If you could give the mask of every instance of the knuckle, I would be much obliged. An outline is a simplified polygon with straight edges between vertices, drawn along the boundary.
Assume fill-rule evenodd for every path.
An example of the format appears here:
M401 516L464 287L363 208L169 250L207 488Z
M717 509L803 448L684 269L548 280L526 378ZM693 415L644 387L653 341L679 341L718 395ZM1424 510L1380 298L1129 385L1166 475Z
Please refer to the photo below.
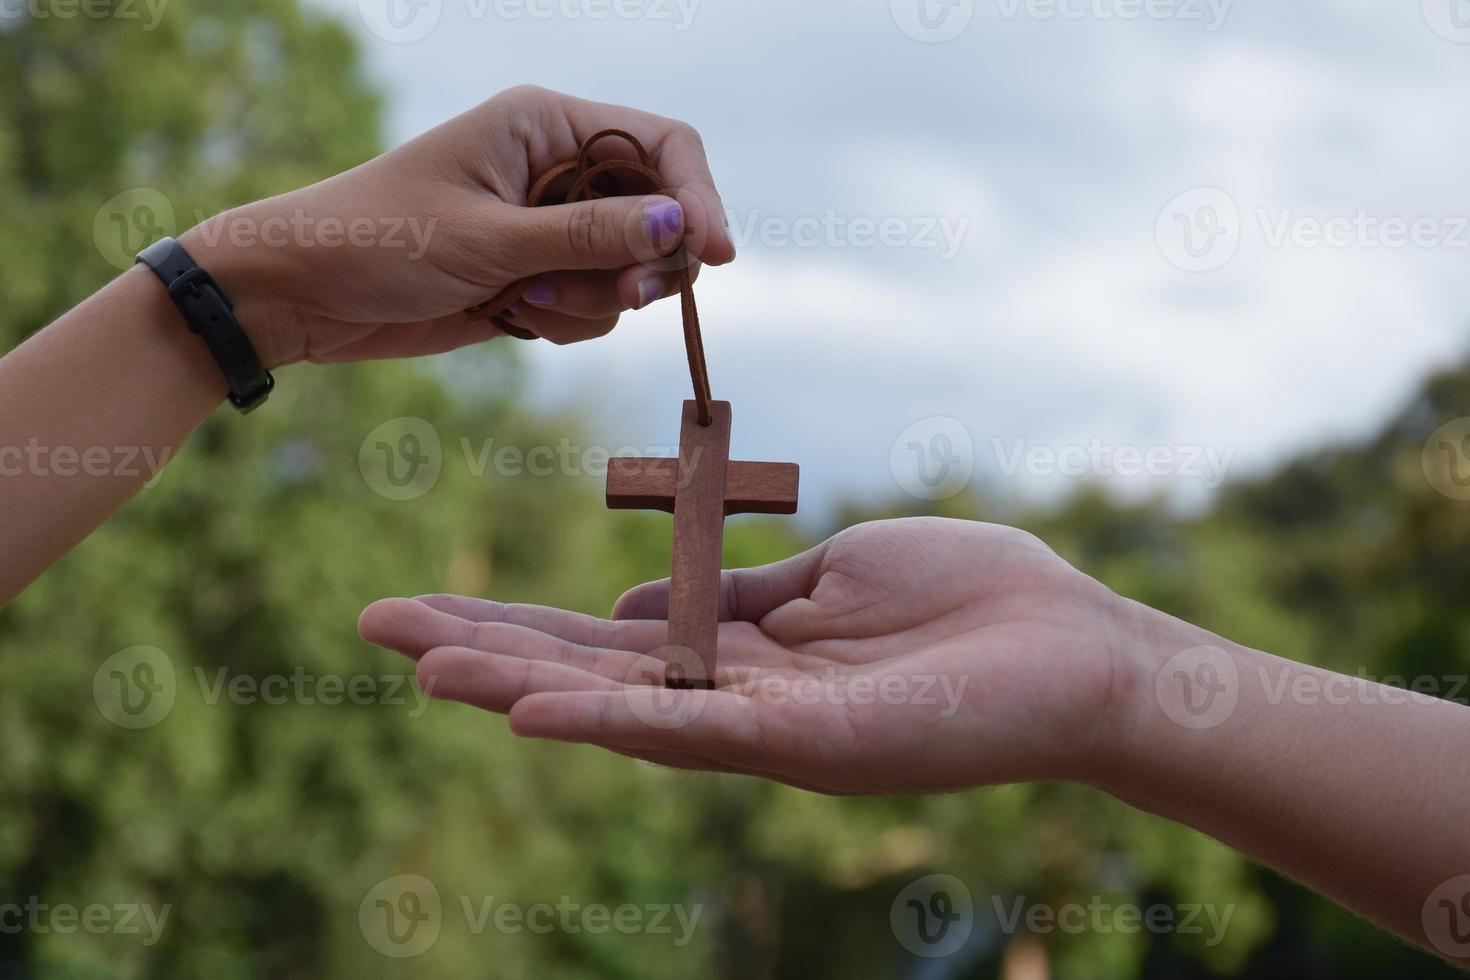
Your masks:
M512 102L523 101L544 97L547 93L546 89L538 85L530 83L520 83L504 90L493 98Z
M484 131L505 134L513 144L526 143L536 138L543 128L543 119L552 109L555 93L534 84L520 84L504 90L482 103L477 114L479 127Z
M472 622L466 621L463 628L465 635L463 645L470 648L488 651L494 646L496 638L497 628L500 624L485 622Z
M586 670L592 666L592 659L591 652L587 647L563 639L558 641L556 648L556 655L557 661L566 666Z
M614 221L609 208L601 202L588 202L573 208L567 223L568 248L571 254L583 259L592 259L605 251L614 232Z
M673 130L676 135L702 150L704 146L702 136L698 130L691 124L681 120L674 120L673 125Z
M721 570L720 590L723 612L731 618L738 618L738 613L741 608L739 591L740 587L735 570Z
M1029 549L1049 552L1053 551L1048 544L1033 532L1019 528L1011 527L1006 527L1000 536L1001 540L1018 549Z
M420 689L430 696L438 683L439 673L437 666L437 659L426 655L420 659L415 668L415 679Z

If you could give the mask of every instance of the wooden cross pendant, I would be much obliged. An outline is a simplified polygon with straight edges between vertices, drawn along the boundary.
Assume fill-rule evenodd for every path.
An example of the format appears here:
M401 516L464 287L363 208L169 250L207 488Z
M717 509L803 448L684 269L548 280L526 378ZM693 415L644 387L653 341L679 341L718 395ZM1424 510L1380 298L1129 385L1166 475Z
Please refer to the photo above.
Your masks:
M678 458L614 457L609 462L606 498L610 509L656 509L674 514L668 641L674 652L668 684L672 687L714 687L724 517L744 513L791 515L797 511L799 471L797 464L729 461L731 410L728 401L710 401L711 424L700 426L696 401L684 401Z

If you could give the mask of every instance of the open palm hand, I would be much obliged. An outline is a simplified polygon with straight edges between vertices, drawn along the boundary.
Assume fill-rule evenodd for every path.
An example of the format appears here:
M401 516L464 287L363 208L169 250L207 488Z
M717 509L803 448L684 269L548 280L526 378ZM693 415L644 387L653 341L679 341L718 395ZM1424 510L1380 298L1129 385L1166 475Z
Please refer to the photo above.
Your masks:
M1120 602L1109 590L1073 569L1030 534L995 525L922 518L859 525L785 562L723 573L716 691L667 690L667 580L641 586L621 597L610 621L555 609L451 596L382 600L363 612L363 637L419 659L419 682L429 694L508 714L518 735L587 742L658 763L686 768L760 775L822 792L905 792L1085 774L1103 728L1122 630Z

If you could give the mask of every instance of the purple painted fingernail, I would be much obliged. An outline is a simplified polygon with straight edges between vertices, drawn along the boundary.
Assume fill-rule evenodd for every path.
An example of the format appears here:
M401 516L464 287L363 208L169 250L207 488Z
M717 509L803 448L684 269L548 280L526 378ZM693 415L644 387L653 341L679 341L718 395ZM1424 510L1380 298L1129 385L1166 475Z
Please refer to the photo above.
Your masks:
M638 282L638 310L643 308L664 296L665 285L661 277L653 276Z
M549 281L544 279L539 279L532 283L523 295L525 301L537 306L545 306L550 305L556 301L557 293L555 286Z
M682 232L684 225L684 213L680 203L671 199L664 199L645 206L643 217L643 226L646 239L652 245L660 250L674 243Z
M513 317L519 314L521 310L521 303L518 301L511 304L505 311L505 315Z

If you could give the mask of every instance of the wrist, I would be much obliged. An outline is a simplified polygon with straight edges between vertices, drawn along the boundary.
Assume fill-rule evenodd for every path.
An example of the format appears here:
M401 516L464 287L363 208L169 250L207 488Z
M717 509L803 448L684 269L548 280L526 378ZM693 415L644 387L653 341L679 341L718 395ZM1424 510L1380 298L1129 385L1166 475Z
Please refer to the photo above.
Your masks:
M230 232L241 213L233 211L215 216L179 236L180 242L199 266L211 275L234 307L234 313L267 371L304 358L296 309L285 288L289 260L280 249L268 247L258 242L244 244Z
M1090 783L1115 796L1142 806L1158 779L1165 779L1196 752L1208 753L1221 733L1241 721L1237 713L1249 651L1208 631L1130 599L1118 597L1113 609L1112 678Z

